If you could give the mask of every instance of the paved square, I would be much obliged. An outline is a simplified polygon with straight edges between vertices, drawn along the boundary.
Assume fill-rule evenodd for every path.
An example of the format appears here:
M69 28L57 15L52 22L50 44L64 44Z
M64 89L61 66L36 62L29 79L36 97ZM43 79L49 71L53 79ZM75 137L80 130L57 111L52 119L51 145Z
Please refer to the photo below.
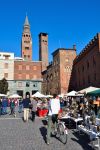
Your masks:
M36 117L34 124L30 119L29 122L24 123L21 116L23 115L21 113L19 117L17 114L16 118L13 117L8 115L6 116L1 116L0 119L0 150L48 150L46 149L51 150L92 150L88 143L89 142L87 137L85 136L81 136L79 137L78 133L76 133L71 130L68 131L69 135L68 136L68 143L65 145L63 145L60 141L53 137L51 138L51 142L49 146L45 143L46 131L46 127L47 126L43 125L42 118Z

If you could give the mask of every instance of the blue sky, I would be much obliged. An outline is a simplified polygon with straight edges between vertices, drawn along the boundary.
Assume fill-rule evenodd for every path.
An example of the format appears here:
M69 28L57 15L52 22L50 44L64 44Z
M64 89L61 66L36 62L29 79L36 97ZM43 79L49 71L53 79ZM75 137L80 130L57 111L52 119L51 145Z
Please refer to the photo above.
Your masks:
M74 43L75 45L76 43L77 50L77 54L81 51L96 34L98 32L100 32L100 0L0 0L0 51L13 52L14 52L16 57L21 55L21 38L23 29L23 25L25 20L26 13L26 11L28 16L30 25L31 25L31 29L33 44L33 60L38 60L38 52L39 46L38 39L38 35L40 32L44 32L48 33L49 39L48 37L49 43L49 60L51 61L52 57L51 53L55 50L61 46L61 47L66 48L72 48Z

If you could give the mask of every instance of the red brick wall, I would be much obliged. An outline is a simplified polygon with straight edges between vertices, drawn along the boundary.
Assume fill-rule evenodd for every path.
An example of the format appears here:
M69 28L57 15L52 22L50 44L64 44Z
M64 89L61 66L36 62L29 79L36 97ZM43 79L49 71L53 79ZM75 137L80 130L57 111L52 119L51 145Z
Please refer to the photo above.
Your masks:
M57 94L66 93L68 91L69 83L73 62L74 58L75 60L76 55L76 51L72 49L70 50L66 49L62 50L64 49L58 49L56 53L53 56L53 61L52 65L50 65L48 66L47 71L43 72L43 82L42 87L44 95L45 94L52 94L56 93Z
M46 70L48 65L48 34L44 33L40 33L39 36L39 60L42 61L42 71Z
M21 53L22 59L23 57L26 61L27 60L31 61L32 59L32 43L31 34L27 33L28 34L24 33L23 33L21 47L21 51L22 55ZM30 49L25 49L27 47ZM27 36L28 36L28 37L27 38Z
M74 62L73 71L70 87L70 89L79 90L83 89L90 86L99 87L100 87L100 69L99 71L100 67L100 34L96 35L98 36L95 36L85 48L77 57Z
M17 80L21 80L19 79L24 80L25 80L29 78L30 80L35 79L41 79L42 66L41 62L35 62L21 61L15 61L14 64L14 79Z
M70 50L67 49L66 51L64 50L65 51L60 51L60 86L61 84L60 89L61 90L60 93L64 93L68 92L70 79L72 70L73 62L74 58L75 60L76 55L76 51L72 49L73 50L68 49Z

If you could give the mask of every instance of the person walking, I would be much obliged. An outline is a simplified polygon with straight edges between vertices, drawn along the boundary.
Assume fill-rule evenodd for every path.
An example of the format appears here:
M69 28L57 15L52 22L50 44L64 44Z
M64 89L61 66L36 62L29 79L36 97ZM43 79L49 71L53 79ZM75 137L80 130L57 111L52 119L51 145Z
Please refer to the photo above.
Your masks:
M24 101L21 103L23 103L24 113L24 120L25 122L28 121L29 115L29 108L31 101L29 95L26 95L26 98L22 100Z
M2 99L0 97L0 117L2 114Z
M32 99L31 103L32 107L32 113L31 111L32 115L32 121L34 122L35 121L35 117L37 109L37 103L36 99Z
M10 115L14 115L15 117L15 103L14 99L11 99L10 104L10 108L11 112Z
M22 99L19 99L19 113L22 113L23 104L22 103Z
M54 94L52 99L50 99L48 108L49 110L48 117L48 121L47 134L47 143L48 145L50 141L51 131L52 121L54 125L54 129L56 129L56 126L58 114L60 110L60 101L56 94Z
M3 115L7 114L8 101L7 98L3 98L2 101L2 113Z

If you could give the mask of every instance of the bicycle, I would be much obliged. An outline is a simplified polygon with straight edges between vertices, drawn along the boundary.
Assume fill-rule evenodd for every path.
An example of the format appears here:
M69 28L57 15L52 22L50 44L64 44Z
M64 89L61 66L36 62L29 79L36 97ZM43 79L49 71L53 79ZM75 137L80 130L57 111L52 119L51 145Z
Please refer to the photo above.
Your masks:
M68 137L68 133L67 129L65 125L65 123L58 119L57 122L56 130L54 134L53 135L57 137L55 138L57 138L64 144L68 143L67 142Z

